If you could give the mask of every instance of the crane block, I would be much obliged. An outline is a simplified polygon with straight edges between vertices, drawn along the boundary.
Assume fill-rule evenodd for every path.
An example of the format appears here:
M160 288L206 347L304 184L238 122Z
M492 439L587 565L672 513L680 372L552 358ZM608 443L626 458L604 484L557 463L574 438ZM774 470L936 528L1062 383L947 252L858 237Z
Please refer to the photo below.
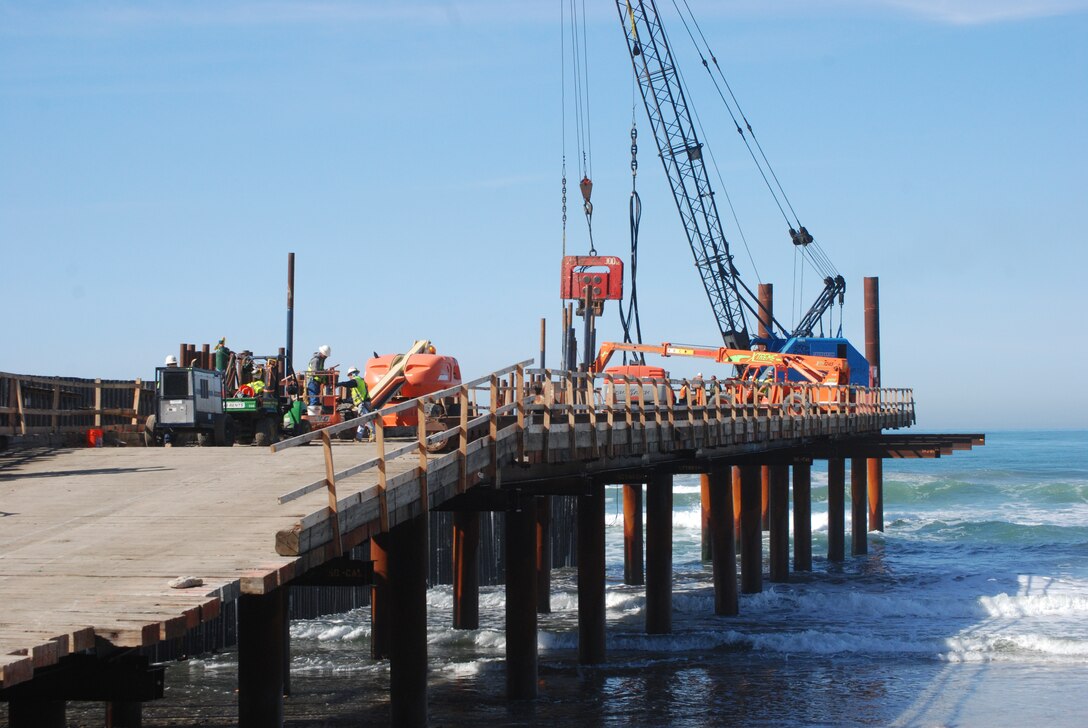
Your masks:
M623 300L623 262L616 256L566 256L562 259L561 300L584 300L587 287L593 300Z

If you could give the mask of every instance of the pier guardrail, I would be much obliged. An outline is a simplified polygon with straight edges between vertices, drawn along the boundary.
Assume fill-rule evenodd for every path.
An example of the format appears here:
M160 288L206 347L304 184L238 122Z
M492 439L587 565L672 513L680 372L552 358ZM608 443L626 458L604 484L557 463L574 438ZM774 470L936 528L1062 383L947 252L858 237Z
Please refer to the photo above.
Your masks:
M529 359L459 385L410 400L317 431L287 439L269 447L272 453L315 441L323 443L325 458L325 476L278 497L281 505L323 488L329 492L329 508L302 520L302 528L323 520L331 521L332 539L339 547L343 507L357 507L376 487L377 505L376 519L382 532L390 528L389 491L396 486L417 480L418 492L397 500L403 505L411 501L416 512L425 512L431 507L428 474L443 470L443 485L452 485L451 496L462 493L481 478L496 478L501 457L513 457L518 463L576 459L580 454L594 458L719 447L795 437L862 434L909 426L915 423L914 395L911 389L707 379L640 378L617 375L528 368ZM374 429L377 455L338 472L334 469L331 435L367 424ZM382 417L414 409L418 422L415 436L392 447ZM378 483L364 486L345 499L337 499L337 483L375 469ZM417 458L416 465L398 472L397 483L392 483L390 463L405 457ZM445 412L446 429L429 432L425 423L428 413ZM357 517L342 525L350 529L360 525Z
M83 432L91 428L116 431L137 431L154 407L154 382L137 379L132 381L34 376L0 372L0 434L16 436Z

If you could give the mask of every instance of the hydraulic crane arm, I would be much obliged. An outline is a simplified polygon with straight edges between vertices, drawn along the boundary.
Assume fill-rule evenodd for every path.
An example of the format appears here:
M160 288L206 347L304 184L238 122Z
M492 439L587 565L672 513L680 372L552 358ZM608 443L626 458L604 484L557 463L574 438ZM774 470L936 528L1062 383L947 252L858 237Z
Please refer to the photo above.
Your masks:
M784 378L787 371L793 371L808 382L833 385L849 383L849 368L845 359L753 350L663 343L658 345L606 342L602 346L590 369L591 374L603 372L615 351L625 351L659 355L663 357L680 356L710 359L717 363L733 365L740 369L740 379L755 379L769 367L774 368L776 379Z

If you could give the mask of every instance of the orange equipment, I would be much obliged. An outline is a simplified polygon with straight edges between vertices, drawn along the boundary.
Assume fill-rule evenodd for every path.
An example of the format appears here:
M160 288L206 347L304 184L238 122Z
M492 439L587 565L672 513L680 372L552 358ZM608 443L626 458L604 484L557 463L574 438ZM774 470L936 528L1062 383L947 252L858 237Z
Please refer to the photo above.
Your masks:
M605 367L616 350L655 354L665 357L680 356L707 358L719 363L734 365L740 369L738 377L711 383L720 393L722 402L757 405L785 405L791 414L800 414L805 402L818 402L825 406L841 402L844 392L843 386L849 384L849 368L846 359L764 351L670 344L652 345L606 342L601 347L589 372L634 377L658 377L657 373L642 374L643 370L652 369L644 366ZM812 386L806 396L788 376L792 372ZM692 383L697 397L705 397L704 384ZM649 396L636 391L632 398L640 397L649 403ZM623 386L615 384L617 398L624 392Z
M758 351L720 347L707 347L666 343L654 345L607 342L602 345L596 358L590 368L590 372L601 373L616 350L655 354L665 357L678 356L709 358L718 363L731 364L740 368L739 379L744 381L767 380L785 383L789 372L794 372L810 383L826 385L844 385L849 383L849 367L845 359L763 351ZM622 372L630 376L639 376L630 371L633 367L624 367Z
M435 354L429 341L421 340L415 343L406 354L388 354L370 359L366 364L364 378L370 392L372 406L377 409L459 385L462 381L458 361L453 357ZM383 416L383 425L387 428L416 428L418 421L415 408ZM446 413L447 406L440 405L429 415L440 416Z

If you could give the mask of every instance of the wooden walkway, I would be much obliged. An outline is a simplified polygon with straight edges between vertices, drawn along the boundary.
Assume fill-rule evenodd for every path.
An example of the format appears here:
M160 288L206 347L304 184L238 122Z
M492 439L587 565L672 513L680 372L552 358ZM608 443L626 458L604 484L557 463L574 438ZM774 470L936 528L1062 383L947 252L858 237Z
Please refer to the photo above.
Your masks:
M319 433L279 444L273 453L258 448L111 448L9 453L0 459L0 688L20 683L69 654L97 648L146 646L178 636L219 614L221 604L243 593L265 594L347 549L472 489L531 488L535 480L575 477L621 482L651 468L694 469L707 462L790 448L871 442L872 457L895 456L888 443L872 439L884 430L911 426L915 407L909 390L848 389L832 405L814 388L798 407L735 404L745 393L722 391L709 394L704 405L690 407L669 402L616 404L625 384L549 372L534 374L517 365L427 399L460 402L461 422L451 430L404 442L346 443L322 447ZM452 438L453 452L427 455L423 442ZM172 590L167 582L181 576L200 577L204 586ZM903 454L924 454L924 439L902 442ZM327 492L335 485L336 529ZM426 408L428 401L414 401L402 407Z

